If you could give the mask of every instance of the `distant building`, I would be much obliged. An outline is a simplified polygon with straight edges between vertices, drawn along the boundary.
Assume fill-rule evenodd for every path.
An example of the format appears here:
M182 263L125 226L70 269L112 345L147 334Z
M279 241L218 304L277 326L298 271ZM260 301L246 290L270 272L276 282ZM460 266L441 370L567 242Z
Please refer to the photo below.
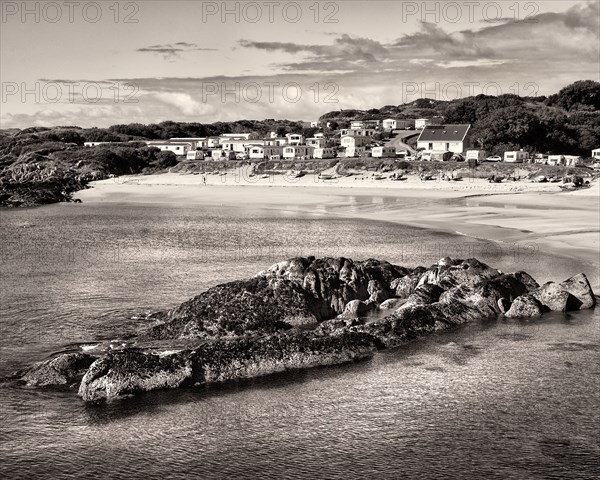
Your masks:
M443 124L443 117L439 117L425 118L415 119L414 124L415 129L421 129L427 126L434 125L439 125Z
M163 151L170 151L174 153L179 156L185 156L189 150L193 150L191 142L177 142L170 140L166 140L164 141L151 141L147 143L148 146L157 148Z
M114 142L84 142L84 147L93 147L105 144L109 144Z
M200 160L204 159L204 153L200 150L189 150L186 155L186 160Z
M292 146L296 146L304 144L304 136L300 134L288 134L286 135L287 139L287 144Z
M389 118L384 120L383 119L382 125L383 129L388 130L393 130L397 128L397 120L395 119Z
M592 154L591 157L595 160L600 160L600 148L592 150Z
M382 120L376 119L370 119L368 120L364 120L364 124L365 128L369 128L378 129L382 124Z
M377 132L377 130L373 129L361 128L359 129L341 129L340 132L340 137L347 136L361 136L370 137L374 136Z
M311 122L310 125L311 128L319 128L321 125L322 124L318 121L313 121L315 122Z
M349 146L345 148L345 157L350 158L359 157L363 157L368 156L367 152L366 147L362 146L359 147Z
M365 123L362 121L351 121L350 126L351 129L361 129L365 128Z
M263 145L265 141L259 140L235 139L226 140L222 141L222 149L228 151L232 151L238 153L244 153L248 147L255 145Z
M312 158L313 148L305 145L290 145L283 148L283 158L289 159L302 158L302 157L307 158Z
M383 146L379 146L377 147L372 147L371 152L371 156L375 158L385 158L394 157L396 156L396 152L395 147Z
M313 158L324 159L329 159L334 158L338 155L335 149L330 147L326 147L324 148L315 148L313 152Z
M207 148L218 148L220 144L219 142L220 138L215 136L211 137L208 137L206 141Z
M309 146L317 148L322 148L326 146L327 144L327 140L323 137L314 137L312 138L308 138L306 141L306 145Z
M349 135L341 138L341 146L345 148L352 147L359 147L366 146L371 144L371 138L364 136L355 136Z
M203 148L207 146L206 140L207 141L206 137L180 137L178 138L171 138L170 141L179 142L186 142L191 143L192 147L194 150Z
M465 158L467 162L470 161L474 160L477 164L481 163L485 161L487 155L485 150L480 150L474 149L472 150L467 150L466 153Z
M470 129L470 124L449 124L447 125L430 125L423 128L417 140L417 149L423 149L433 151L447 151L455 153L462 153L469 145L470 141L469 137Z
M522 163L529 159L529 153L522 150L517 151L508 151L504 153L504 162L509 163Z

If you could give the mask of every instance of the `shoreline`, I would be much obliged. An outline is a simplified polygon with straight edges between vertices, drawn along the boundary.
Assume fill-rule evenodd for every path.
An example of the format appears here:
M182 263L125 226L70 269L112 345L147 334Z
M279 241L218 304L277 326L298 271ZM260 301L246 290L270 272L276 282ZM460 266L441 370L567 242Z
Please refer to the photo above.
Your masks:
M145 176L135 175L93 182L91 188L77 192L75 197L86 203L123 203L250 208L319 216L330 216L387 222L460 235L507 245L518 244L591 265L588 274L593 287L600 286L600 263L597 258L600 246L600 182L594 181L588 189L564 192L557 185L520 182L493 184L481 179L466 179L461 182L432 181L422 182L413 176L404 182L355 180L351 177L341 178L336 183L317 181L314 175L307 175L291 183L279 178L277 184L250 183L239 176L229 183L217 175L207 175L207 185L203 184L202 175L168 174Z

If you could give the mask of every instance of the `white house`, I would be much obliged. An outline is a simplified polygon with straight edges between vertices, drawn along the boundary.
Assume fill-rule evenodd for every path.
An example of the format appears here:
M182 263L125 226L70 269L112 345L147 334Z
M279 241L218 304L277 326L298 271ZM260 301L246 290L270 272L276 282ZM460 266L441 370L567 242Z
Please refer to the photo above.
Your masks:
M292 146L296 146L304 144L304 136L300 134L288 134L286 135L287 139L287 144Z
M227 140L222 143L222 149L228 151L232 151L238 153L245 153L247 147L254 145L264 145L264 141L258 140L234 139L230 139L232 140Z
M335 148L327 147L323 148L315 148L313 152L313 158L326 159L336 158L337 154Z
M192 149L200 149L207 146L206 140L207 141L206 137L179 137L177 138L172 138L169 140L176 142L187 142L192 144Z
M292 159L301 157L308 158L312 158L312 153L313 149L305 145L291 145L283 147L283 158Z
M364 157L369 156L367 152L366 147L362 146L358 147L351 146L347 146L345 149L345 157L349 158L358 157Z
M186 155L186 160L200 160L204 159L204 153L200 150L189 150Z
M579 165L583 162L583 158L580 156L568 155L564 155L564 165L567 166L575 166Z
M592 150L592 152L591 157L595 160L600 160L600 148Z
M322 148L326 146L328 142L327 141L324 137L312 137L314 138L309 138L305 141L307 146L311 146L317 148Z
M371 138L364 136L355 136L349 135L341 138L341 146L345 148L351 147L353 148L366 146L371 144Z
M447 125L430 125L423 128L417 140L417 149L440 151L447 151L455 153L462 153L469 145L469 138L470 124L449 124Z
M231 151L227 151L219 149L214 149L210 151L211 158L214 160L235 160L236 158L235 152Z
M425 118L421 118L419 119L415 119L415 129L421 129L428 125L430 121L430 119Z
M530 158L528 152L521 150L519 151L508 151L504 153L504 162L509 163L522 163Z
M379 146L375 147L372 147L371 152L371 156L377 158L384 158L395 157L396 155L395 147L383 146Z
M220 144L219 141L219 137L214 136L212 137L208 137L206 141L206 144L207 148L218 148Z
M364 121L364 124L366 128L372 128L376 129L380 127L382 123L382 121L378 119L370 119Z
M188 142L174 142L170 140L164 141L152 141L147 143L148 146L154 147L159 149L162 151L170 151L174 153L179 156L185 156L189 150L192 150L192 143Z
M340 130L340 137L347 136L358 136L371 137L377 133L378 132L374 129L370 129L363 128L359 129L344 129Z
M227 134L222 134L219 136L223 138L240 139L244 139L248 140L252 138L254 134L250 133L225 133Z
M351 121L350 126L351 129L361 129L365 127L365 125L363 121Z
M397 123L396 119L389 118L384 120L383 119L382 125L383 129L390 130L396 129L397 127Z
M248 157L251 159L264 159L265 157L264 147L259 145L255 145L257 146L250 146L247 151L248 153Z
M313 128L319 128L321 125L322 124L318 121L314 121L310 123L310 127Z

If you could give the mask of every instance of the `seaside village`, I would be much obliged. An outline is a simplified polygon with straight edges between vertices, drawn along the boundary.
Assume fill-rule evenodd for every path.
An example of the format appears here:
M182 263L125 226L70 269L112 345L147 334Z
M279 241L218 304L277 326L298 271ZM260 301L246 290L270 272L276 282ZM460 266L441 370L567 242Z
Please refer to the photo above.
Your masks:
M166 140L153 140L144 142L163 151L170 151L186 160L212 160L216 161L231 160L295 160L349 158L392 158L411 161L447 161L527 163L537 163L559 166L576 166L582 162L582 157L573 155L557 155L535 154L532 158L527 151L505 151L502 156L488 156L485 150L473 148L470 124L444 124L442 116L433 118L368 120L352 121L344 128L333 130L331 122L306 122L303 127L317 129L313 137L307 138L297 132L279 136L274 131L266 138L260 138L254 133L230 133L212 137L184 138L173 138ZM591 156L596 162L600 162L600 148L592 151ZM93 147L108 142L86 142L84 146Z

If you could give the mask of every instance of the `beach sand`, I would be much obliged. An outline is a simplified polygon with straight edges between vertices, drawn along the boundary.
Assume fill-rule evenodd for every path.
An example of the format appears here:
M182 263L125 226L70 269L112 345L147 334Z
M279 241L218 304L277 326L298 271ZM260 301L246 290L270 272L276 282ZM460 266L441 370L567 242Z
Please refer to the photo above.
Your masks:
M482 179L467 179L457 182L439 180L421 181L414 175L404 181L374 180L369 176L346 177L323 181L311 174L295 179L276 174L265 178L248 176L246 171L234 170L224 175L210 174L205 176L173 173L143 176L127 176L95 182L91 188L77 193L76 197L84 202L103 203L155 203L254 207L309 214L350 217L392 222L459 234L509 244L519 244L525 248L570 258L589 265L588 276L596 291L600 285L600 184L595 180L590 188L564 193L557 184L521 182L489 183Z

